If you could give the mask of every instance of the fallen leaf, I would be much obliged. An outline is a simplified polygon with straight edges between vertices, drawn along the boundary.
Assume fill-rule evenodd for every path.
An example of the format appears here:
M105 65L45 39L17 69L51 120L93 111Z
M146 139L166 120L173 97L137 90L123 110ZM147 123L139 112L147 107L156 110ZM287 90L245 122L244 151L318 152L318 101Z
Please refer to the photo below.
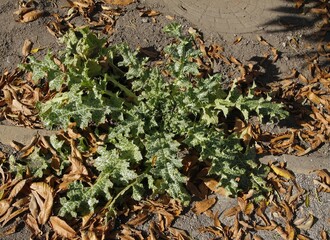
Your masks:
M28 210L28 208L26 207L22 208L21 208L15 211L8 216L5 220L6 221L3 221L1 226L4 227L8 222L16 217L22 213Z
M110 4L117 5L126 6L130 4L135 2L135 0L103 0L105 3Z
M239 206L235 206L235 207L230 208L224 211L223 214L224 217L230 217L235 215L240 211L240 207Z
M229 193L225 188L221 187L219 187L219 182L213 179L204 179L204 184L212 191L216 193L224 196L228 196L229 194Z
M42 232L39 227L36 219L30 214L28 214L26 218L25 222L32 232L34 236L35 235L36 236L42 233Z
M143 212L139 214L136 217L131 220L127 222L127 224L133 226L137 226L142 224L146 221L147 221L149 217L149 213L147 212Z
M321 232L321 239L324 240L328 240L328 236L327 232L323 229Z
M312 240L312 239L308 237L301 234L298 234L297 237L298 240Z
M145 11L140 11L140 17L152 17L160 15L160 12L153 10L143 10Z
M268 43L263 37L259 36L257 36L257 40L262 44L266 46L270 46L272 45Z
M49 220L52 227L55 232L59 235L63 237L71 239L76 237L77 234L76 234L75 230L70 227L65 221L56 216L51 216Z
M289 222L287 222L286 227L287 236L286 240L295 240L296 238L296 233L295 229L291 226Z
M41 10L32 10L34 11L30 11L25 14L24 14L20 20L20 22L26 23L31 22L36 20L45 14L45 12Z
M82 231L82 240L97 240L99 239L93 231Z
M280 168L274 165L275 164L270 164L272 165L270 166L273 171L279 176L283 177L287 179L295 179L294 175L288 170L286 169Z
M216 201L216 198L214 197L212 198L206 199L195 203L194 208L193 206L192 211L196 213L198 215L206 211L214 205Z
M10 207L10 200L6 199L2 200L0 202L0 217L5 214Z
M28 56L31 52L32 47L33 43L28 39L27 38L24 42L22 49L22 53L24 57Z
M38 222L41 224L45 224L48 220L51 214L54 200L53 193L54 190L47 184L42 182L38 182L36 183L32 183L30 188L39 194L44 200L43 202L38 202L40 210L40 212L38 216Z
M311 214L310 214L307 220L304 224L296 225L297 228L304 230L309 230L312 226L314 222L314 216Z
M11 191L9 197L8 195L8 199L11 201L14 197L16 197L19 192L23 189L25 185L27 180L25 179L23 180L22 180L15 185L15 186Z
M237 43L241 42L242 39L244 39L240 36L241 37L236 38L234 42L232 43L235 44L239 44Z

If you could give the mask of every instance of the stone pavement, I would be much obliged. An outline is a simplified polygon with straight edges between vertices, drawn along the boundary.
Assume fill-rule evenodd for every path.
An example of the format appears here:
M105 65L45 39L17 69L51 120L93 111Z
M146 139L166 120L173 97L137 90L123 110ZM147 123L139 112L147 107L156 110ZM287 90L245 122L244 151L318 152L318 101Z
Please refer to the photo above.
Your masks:
M218 33L231 33L236 34L249 33L268 30L273 31L283 27L280 19L295 10L292 6L294 1L284 0L158 0L157 2L163 4L170 13L182 16L197 26L204 29L206 28ZM144 1L150 4L156 2L154 0L146 0Z

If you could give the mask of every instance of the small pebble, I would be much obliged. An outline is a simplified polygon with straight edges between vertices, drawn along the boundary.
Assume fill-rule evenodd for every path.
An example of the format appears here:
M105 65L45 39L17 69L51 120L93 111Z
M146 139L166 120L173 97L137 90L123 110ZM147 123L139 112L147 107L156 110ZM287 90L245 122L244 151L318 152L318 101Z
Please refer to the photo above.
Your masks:
M149 19L147 18L142 18L142 20L140 20L144 23L148 23L149 21Z

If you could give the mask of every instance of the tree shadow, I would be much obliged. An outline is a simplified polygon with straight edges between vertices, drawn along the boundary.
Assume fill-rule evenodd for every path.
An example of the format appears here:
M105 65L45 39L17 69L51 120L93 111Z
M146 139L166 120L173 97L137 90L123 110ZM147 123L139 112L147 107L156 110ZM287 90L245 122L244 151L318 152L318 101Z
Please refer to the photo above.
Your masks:
M277 13L278 17L266 22L260 26L268 33L290 32L301 30L303 40L309 43L313 43L313 46L317 46L316 48L308 51L310 57L316 54L323 56L320 60L319 65L322 66L326 66L330 64L330 49L324 49L321 45L326 45L330 40L330 2L319 0L306 0L302 1L282 0L283 2L288 3L284 6L271 9L270 10ZM294 57L301 58L306 58L305 54L300 55L297 53ZM319 53L321 49L322 53Z

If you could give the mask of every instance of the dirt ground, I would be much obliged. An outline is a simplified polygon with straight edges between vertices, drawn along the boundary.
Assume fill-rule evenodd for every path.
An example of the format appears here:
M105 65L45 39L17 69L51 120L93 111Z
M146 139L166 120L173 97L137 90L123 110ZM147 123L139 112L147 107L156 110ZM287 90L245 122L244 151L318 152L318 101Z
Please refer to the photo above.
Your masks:
M120 42L126 42L133 48L143 48L154 53L160 52L164 46L172 40L162 32L163 27L174 21L181 23L186 30L191 26L201 31L207 43L217 43L225 49L223 54L229 58L233 56L245 65L254 64L259 66L263 74L256 80L262 83L274 82L291 74L293 68L309 77L309 72L306 66L306 56L312 57L317 50L318 33L317 22L312 16L306 16L307 25L300 22L285 22L292 27L286 30L251 33L239 33L221 34L212 31L212 26L194 25L183 18L175 15L164 4L141 1L126 7L126 11L117 19L113 34L107 37L115 43ZM0 30L1 34L0 41L0 72L13 71L19 62L23 61L22 48L24 41L28 39L33 42L33 48L41 50L35 55L44 55L48 50L57 51L60 47L58 40L47 31L46 25L52 18L53 13L62 13L67 10L61 7L68 5L66 1L39 1L38 9L44 9L48 14L32 22L26 23L17 22L17 16L13 14L18 8L18 1L8 0L1 0L0 5ZM304 215L311 213L316 217L313 227L304 233L312 239L320 239L320 230L330 231L330 201L329 194L322 193L316 194L314 182L315 175L306 173L303 166L298 164L297 182L310 193L310 203L307 207L302 200L297 214ZM204 214L196 215L188 208L186 213L178 218L174 223L174 227L185 230L190 234L193 239L212 239L212 234L201 233L197 230L203 226L212 225L212 220ZM237 204L237 200L217 196L217 202L213 209L219 211L221 220L224 224L232 222L234 219L227 219L222 216L224 210ZM20 224L18 233L7 236L2 236L7 226L0 231L0 239L29 239L29 232L19 217L14 224ZM325 144L311 155L300 158L307 160L317 156L319 161L329 163L330 157L329 144ZM238 73L233 65L226 65L222 63L215 63L214 70L223 73L225 79L236 77ZM160 10L160 15L154 18L148 17L141 17L139 9L147 9ZM258 234L265 239L280 239L279 235L274 232L259 231ZM270 45L274 47L280 52L279 59L274 63ZM17 132L2 137L9 142ZM2 121L1 125L11 125L9 121ZM326 59L320 59L321 64L327 64ZM86 24L77 19L77 24ZM18 134L24 130L19 129ZM312 165L309 170L314 170ZM261 38L265 40L262 44ZM264 57L270 55L269 59Z

